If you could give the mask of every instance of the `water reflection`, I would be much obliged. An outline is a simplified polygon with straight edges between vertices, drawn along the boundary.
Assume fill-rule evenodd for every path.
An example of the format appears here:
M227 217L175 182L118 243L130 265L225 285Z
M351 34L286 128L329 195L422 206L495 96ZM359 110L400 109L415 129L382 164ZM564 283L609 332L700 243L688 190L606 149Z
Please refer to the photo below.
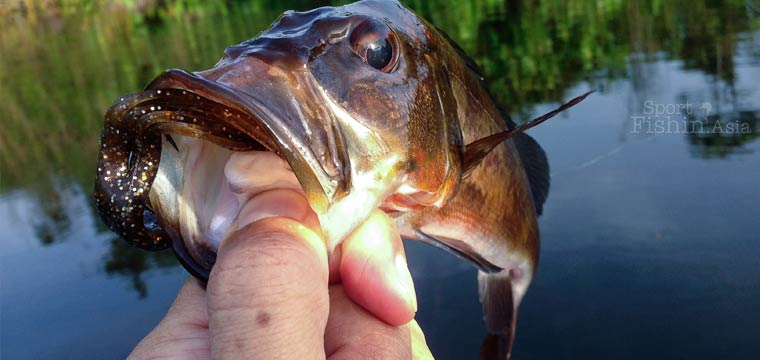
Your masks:
M51 192L52 195L47 197L45 201L38 201L41 207L40 215L32 225L36 236L42 245L50 245L57 241L62 241L66 238L62 234L67 234L72 223L72 212L66 206L71 203L68 198L73 192L64 188L58 180L52 179L54 186Z
M547 102L560 100L581 92L578 86L602 89L596 98L628 108L624 114L608 105L568 115L575 126L564 127L562 122L551 125L558 135L547 135L546 143L560 145L549 152L550 158L582 154L590 148L619 157L621 165L638 159L623 147L630 146L651 155L651 162L660 161L653 150L639 146L637 140L670 144L666 151L688 153L672 163L690 164L703 159L736 159L747 161L757 152L760 60L757 1L584 1L487 1L469 2L409 0L408 4L452 36L479 62L491 81L493 92L521 119L531 118ZM161 5L143 8L128 2L96 3L80 8L75 0L51 8L33 2L26 8L14 8L16 2L0 2L0 158L0 202L4 205L23 203L31 209L15 223L5 216L3 235L34 242L63 259L83 259L100 275L121 279L118 285L129 289L129 296L155 302L165 285L154 280L156 273L184 277L170 252L149 253L132 248L95 220L89 198L103 112L118 95L138 90L164 68L206 69L216 62L224 47L255 35L286 9L307 9L317 5L311 1L245 1L211 2L180 1L134 2ZM478 310L458 319L449 307L478 308L476 296L448 293L445 284L471 282L472 270L457 262L425 263L425 259L443 255L412 246L414 278L424 285L426 279L437 285L420 287L421 323L441 325L425 329L438 347L449 349L449 358L468 358L480 345L482 325ZM668 103L712 104L709 112L702 109L675 119L704 130L665 134L634 133L634 116L643 115L645 101ZM605 229L605 221L628 224L633 216L644 224L658 224L659 209L680 201L667 193L668 203L641 204L639 198L627 198L626 202L603 202L591 196L590 202L601 208L631 207L640 210L626 216L593 212L577 222ZM552 234L585 231L572 224L552 222L551 217L541 225L550 245ZM681 226L675 221L659 228L626 235L632 242L653 233L678 236ZM553 188L549 203L561 204L587 182L584 178L575 189ZM607 167L593 174L595 180L612 178L626 169ZM6 255L36 247L11 241ZM737 173L729 161L713 165L726 172ZM671 169L654 169L653 178L671 176ZM563 272L548 260L540 272ZM469 330L471 336L452 333L453 323ZM541 348L541 343L522 340L523 349ZM692 186L709 191L709 174L704 174L705 181ZM721 179L742 190L742 178ZM611 182L597 184L599 193L610 192ZM517 334L534 334L537 340L542 331L526 328ZM98 275L82 276L81 288ZM468 351L451 349L449 344L462 344ZM25 200L12 200L22 188ZM533 329L552 327L551 319ZM541 292L542 284L537 282L533 295ZM545 292L563 287L561 282ZM96 256L81 256L95 250ZM605 130L613 122L615 130Z
M110 241L110 248L109 253L105 261L104 269L107 274L122 276L130 279L132 287L137 293L140 298L145 298L148 294L148 289L147 284L143 276L144 273L152 269L168 268L177 267L178 264L174 256L170 251L152 252L147 252L134 248L122 239L114 236Z
M694 130L687 132L688 139L691 146L691 153L695 156L705 158L723 158L733 154L752 154L753 151L743 146L760 136L760 121L759 112L753 111L739 111L739 112L711 115L704 119L699 119L692 117L689 121L689 128Z

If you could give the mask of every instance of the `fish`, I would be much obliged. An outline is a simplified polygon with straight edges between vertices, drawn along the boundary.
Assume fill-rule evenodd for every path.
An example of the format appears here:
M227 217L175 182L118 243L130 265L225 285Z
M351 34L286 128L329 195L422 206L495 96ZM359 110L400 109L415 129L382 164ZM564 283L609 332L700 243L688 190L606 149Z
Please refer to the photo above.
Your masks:
M287 188L302 192L317 215L329 253L377 208L392 216L403 238L431 244L471 262L478 270L478 290L488 331L498 339L502 359L510 356L518 308L535 273L539 256L539 232L537 221L550 187L547 156L536 141L524 132L585 99L587 93L538 118L518 126L491 94L481 69L448 35L396 1L365 0L337 7L322 7L304 12L288 11L255 38L228 47L214 68L200 72L169 69L150 82L143 91L118 98L105 115L94 192L96 207L105 224L133 245L146 250L172 249L179 261L193 276L206 281L215 261L216 251L252 195L271 189Z

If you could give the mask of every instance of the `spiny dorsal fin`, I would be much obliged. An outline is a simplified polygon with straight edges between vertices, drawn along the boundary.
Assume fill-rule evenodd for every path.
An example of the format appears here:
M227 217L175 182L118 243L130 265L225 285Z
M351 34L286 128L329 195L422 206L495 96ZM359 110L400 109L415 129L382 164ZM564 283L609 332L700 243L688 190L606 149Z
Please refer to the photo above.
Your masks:
M511 129L482 138L466 145L463 160L463 173L465 177L480 164L487 154L504 141L514 135L536 126L584 100L587 96L593 92L593 90L581 95L562 105L556 109L550 112Z

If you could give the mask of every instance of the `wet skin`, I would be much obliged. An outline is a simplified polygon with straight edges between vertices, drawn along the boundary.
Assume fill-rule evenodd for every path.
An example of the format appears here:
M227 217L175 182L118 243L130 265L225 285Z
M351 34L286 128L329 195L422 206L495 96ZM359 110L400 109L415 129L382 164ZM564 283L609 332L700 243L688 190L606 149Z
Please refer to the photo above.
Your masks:
M135 245L151 251L171 247L188 270L200 279L207 279L217 253L201 236L187 236L187 225L175 211L176 197L151 191L163 158L185 146L174 141L178 136L203 140L235 152L262 150L273 152L286 161L319 221L329 254L378 207L392 217L403 238L428 242L464 257L478 267L481 298L489 331L503 337L508 354L514 329L517 308L532 278L538 259L539 239L536 218L548 191L548 169L543 151L528 135L504 132L515 126L492 98L478 68L447 36L396 2L364 1L340 7L325 7L306 12L287 12L260 36L229 48L214 69L193 73L172 69L159 76L141 93L126 96L118 100L106 115L95 193L97 207L107 225ZM488 137L502 132L507 135L489 142Z

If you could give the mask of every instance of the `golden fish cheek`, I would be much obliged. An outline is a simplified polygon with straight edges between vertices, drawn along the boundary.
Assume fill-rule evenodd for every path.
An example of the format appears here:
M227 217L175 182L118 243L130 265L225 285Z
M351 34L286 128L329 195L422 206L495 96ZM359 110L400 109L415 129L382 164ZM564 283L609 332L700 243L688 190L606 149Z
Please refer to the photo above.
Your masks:
M461 178L462 131L459 125L456 103L444 67L435 63L434 59L425 55L426 63L429 69L425 77L419 79L420 86L416 90L414 101L409 114L408 127L408 155L410 163L409 176L405 184L414 191L407 194L425 206L442 206L455 190Z

